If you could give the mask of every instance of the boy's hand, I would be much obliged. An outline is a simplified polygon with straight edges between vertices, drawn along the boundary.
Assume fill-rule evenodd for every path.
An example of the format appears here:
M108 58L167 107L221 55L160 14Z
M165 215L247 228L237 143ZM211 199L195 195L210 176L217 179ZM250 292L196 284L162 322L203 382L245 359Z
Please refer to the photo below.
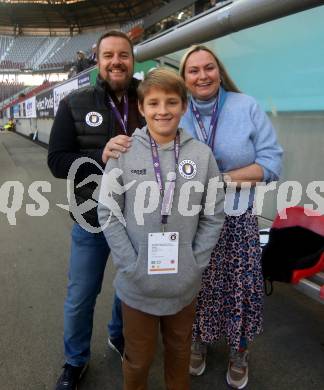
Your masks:
M120 155L120 153L125 153L130 148L132 140L132 138L125 135L118 135L118 136L111 138L106 144L102 154L102 160L104 164L106 164L109 158L113 158L117 159Z

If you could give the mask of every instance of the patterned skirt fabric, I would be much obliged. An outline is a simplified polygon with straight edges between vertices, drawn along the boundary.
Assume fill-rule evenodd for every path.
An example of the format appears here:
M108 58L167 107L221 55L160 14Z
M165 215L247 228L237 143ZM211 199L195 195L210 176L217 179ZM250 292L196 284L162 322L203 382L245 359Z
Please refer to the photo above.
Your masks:
M261 250L259 242L259 234L257 218L249 209L246 213L240 216L226 216L225 221L219 241L212 253L209 265L203 275L201 288L197 300L196 317L193 329L193 340L200 340L206 343L212 343L224 337L230 347L238 350L241 336L245 336L248 341L252 341L254 337L262 331L263 313L263 297L264 289L261 264Z

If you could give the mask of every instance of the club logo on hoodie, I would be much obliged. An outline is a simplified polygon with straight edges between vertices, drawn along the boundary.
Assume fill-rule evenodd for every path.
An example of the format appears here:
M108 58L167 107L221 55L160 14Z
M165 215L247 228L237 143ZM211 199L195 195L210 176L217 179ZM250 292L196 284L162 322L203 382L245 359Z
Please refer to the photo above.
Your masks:
M195 177L197 172L197 167L195 162L191 160L183 160L183 161L179 163L179 172L183 178L184 177L186 179L191 179Z
M101 114L97 112L90 112L86 114L85 120L88 125L92 127L96 127L100 125L103 121L103 118Z

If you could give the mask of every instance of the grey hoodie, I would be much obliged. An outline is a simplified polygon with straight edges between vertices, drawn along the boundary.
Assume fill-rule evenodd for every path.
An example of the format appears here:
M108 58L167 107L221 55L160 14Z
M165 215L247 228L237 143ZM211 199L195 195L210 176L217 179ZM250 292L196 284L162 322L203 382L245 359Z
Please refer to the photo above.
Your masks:
M189 160L197 165L196 175L190 179L180 168L176 169L176 186L171 211L166 228L168 232L179 232L179 258L177 274L151 275L147 274L148 254L148 233L161 232L161 198L155 176L152 159L150 141L146 127L134 131L132 146L128 152L120 155L119 159L109 159L102 180L99 198L98 213L99 220L111 250L113 261L117 269L114 285L119 298L132 308L155 315L170 315L178 312L193 301L199 291L202 273L208 264L211 252L217 243L224 220L224 192L219 188L213 200L206 204L207 187L210 179L217 177L219 173L214 157L208 146L194 139L187 133L180 129L180 145L179 168L183 160ZM167 173L175 171L174 141L158 147L159 156L164 185L167 180ZM198 181L200 186L187 192L183 186L188 186ZM154 210L144 214L139 212L141 204ZM155 190L143 190L146 186L144 182L148 182ZM202 204L202 210L194 215L192 211ZM122 191L120 186L125 186L129 183L130 188L126 192ZM188 209L187 215L183 216L183 208ZM209 212L204 212L204 206L208 206Z

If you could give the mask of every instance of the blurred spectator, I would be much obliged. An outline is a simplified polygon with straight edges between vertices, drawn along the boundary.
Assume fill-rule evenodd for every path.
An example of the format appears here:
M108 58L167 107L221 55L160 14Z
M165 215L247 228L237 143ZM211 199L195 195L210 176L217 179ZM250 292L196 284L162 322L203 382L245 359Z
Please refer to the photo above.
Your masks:
M76 66L73 66L69 69L68 74L68 79L72 78L73 77L77 74Z
M88 68L90 67L89 61L86 57L85 53L82 51L78 51L77 54L77 58L76 65L75 63L77 73L79 73L83 71Z
M213 7L217 5L221 5L221 3L225 3L229 0L210 0L210 7Z
M162 29L163 31L168 29L176 25L177 23L177 21L173 19L169 19L165 21L162 24Z
M215 7L227 1L228 0L196 0L194 4L195 8L195 15L199 14L213 7Z
M90 56L88 57L88 61L90 66L96 65L97 61L96 54L97 56L97 46L98 45L94 44L93 43Z
M4 130L11 131L15 131L15 123L13 119L11 117L5 126L4 125Z
M138 42L143 38L144 30L144 29L142 25L136 25L131 28L131 29L127 34L130 39L133 43Z

